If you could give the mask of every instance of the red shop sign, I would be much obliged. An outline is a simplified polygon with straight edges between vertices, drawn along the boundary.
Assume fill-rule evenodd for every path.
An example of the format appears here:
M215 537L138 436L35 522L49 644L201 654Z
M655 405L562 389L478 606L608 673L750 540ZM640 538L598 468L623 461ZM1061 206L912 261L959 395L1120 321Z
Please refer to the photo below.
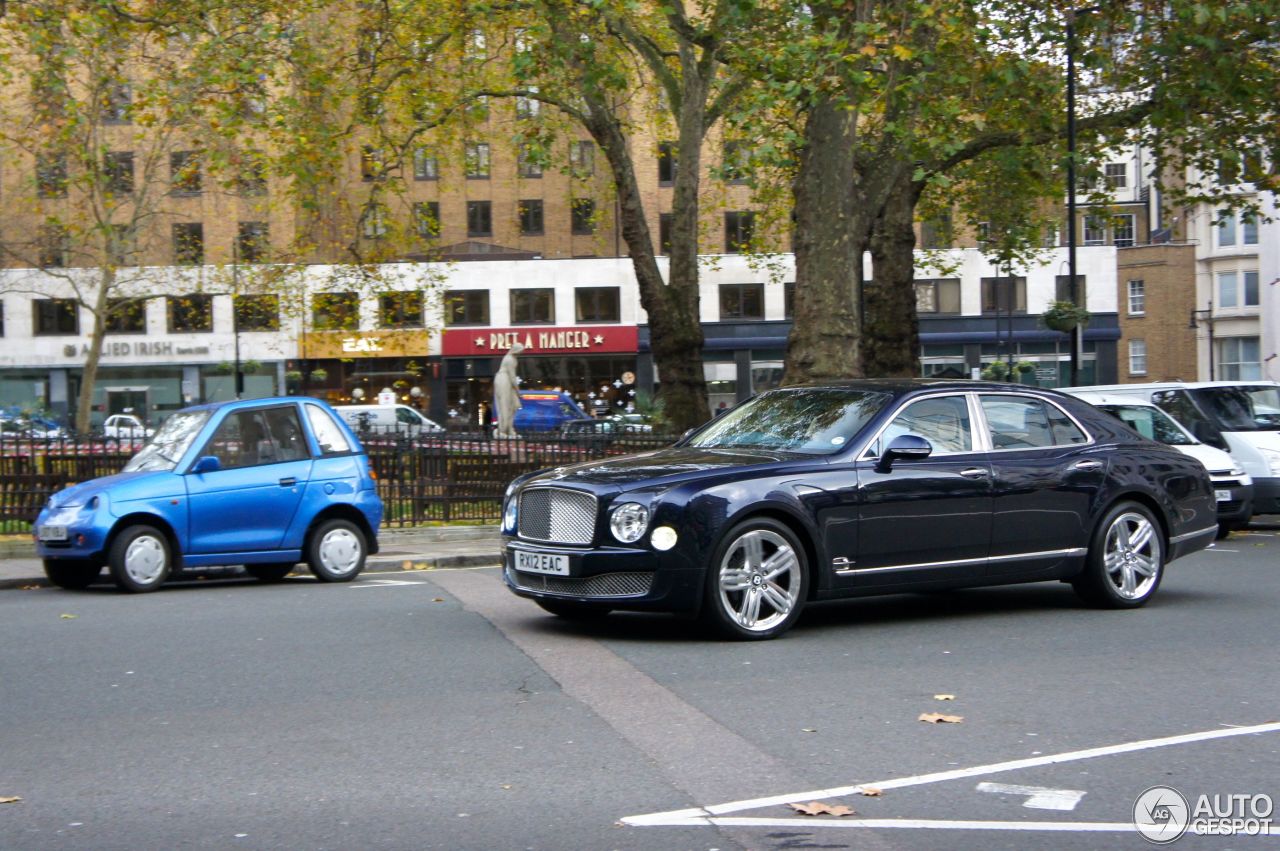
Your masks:
M638 330L636 326L572 326L568 327L545 327L448 329L443 332L442 349L443 356L502 356L517 342L525 345L525 355L551 354L636 353L638 348Z

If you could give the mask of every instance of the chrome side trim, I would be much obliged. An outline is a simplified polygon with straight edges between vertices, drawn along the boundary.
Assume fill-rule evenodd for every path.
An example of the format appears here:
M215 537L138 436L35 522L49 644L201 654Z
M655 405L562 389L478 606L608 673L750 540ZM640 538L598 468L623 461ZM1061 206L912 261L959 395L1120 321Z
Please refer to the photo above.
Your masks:
M1194 538L1211 534L1216 534L1218 527L1215 525L1169 538L1169 544L1176 544Z
M999 556L901 565L862 569L851 568L835 571L837 575L866 574L921 569L930 569L970 564L985 564L1055 557L1072 557L1087 554L1087 548L1079 547Z

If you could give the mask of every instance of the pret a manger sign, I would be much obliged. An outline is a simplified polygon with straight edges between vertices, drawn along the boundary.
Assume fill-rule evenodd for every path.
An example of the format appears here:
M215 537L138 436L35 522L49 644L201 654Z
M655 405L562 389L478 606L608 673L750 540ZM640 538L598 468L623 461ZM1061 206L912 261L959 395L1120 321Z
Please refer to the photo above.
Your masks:
M638 334L636 326L574 326L568 327L525 328L492 328L450 329L445 331L442 349L444 356L479 356L504 354L516 343L524 344L524 355L561 353L568 354L609 353L634 353L637 349Z

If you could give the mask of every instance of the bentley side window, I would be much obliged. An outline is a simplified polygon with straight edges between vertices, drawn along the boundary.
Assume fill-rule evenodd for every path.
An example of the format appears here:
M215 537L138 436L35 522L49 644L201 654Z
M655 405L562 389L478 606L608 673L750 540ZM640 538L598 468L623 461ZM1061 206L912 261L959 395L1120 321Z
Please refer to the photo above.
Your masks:
M998 395L981 395L980 401L988 426L993 449L1012 449L1039 448L1086 443L1089 439L1068 417L1055 407L1039 399Z
M932 444L934 455L962 453L973 451L972 431L966 396L954 395L919 400L912 403L899 413L881 435L874 448L877 458L895 438L905 434L913 434L924 438Z

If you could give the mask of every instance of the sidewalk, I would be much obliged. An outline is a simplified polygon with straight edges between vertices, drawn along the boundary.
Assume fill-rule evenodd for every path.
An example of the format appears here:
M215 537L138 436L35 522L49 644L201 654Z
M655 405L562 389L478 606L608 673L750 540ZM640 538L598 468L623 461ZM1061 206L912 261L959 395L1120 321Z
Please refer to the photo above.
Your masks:
M385 529L379 534L380 552L368 558L364 574L496 565L500 563L500 539L498 526L468 526L464 527L435 527L404 529ZM42 562L34 555L34 545L9 546L5 552L0 552L0 589L50 585L43 571ZM239 568L210 568L209 575L237 575ZM99 581L110 581L105 569Z

